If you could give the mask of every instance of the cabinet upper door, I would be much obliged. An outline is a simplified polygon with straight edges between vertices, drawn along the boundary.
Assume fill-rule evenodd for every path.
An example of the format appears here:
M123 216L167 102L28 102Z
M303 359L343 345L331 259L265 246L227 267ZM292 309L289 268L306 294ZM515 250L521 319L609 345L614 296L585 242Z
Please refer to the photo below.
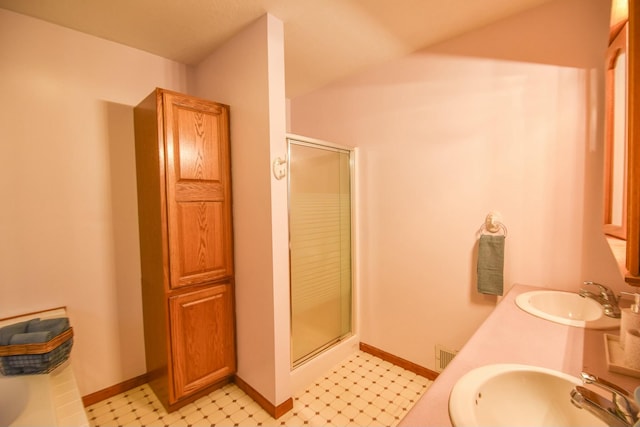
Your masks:
M233 260L231 214L229 135L229 114L227 106L165 91L163 96L164 131L166 156L167 211L168 218L170 286L174 288L230 277L233 270Z

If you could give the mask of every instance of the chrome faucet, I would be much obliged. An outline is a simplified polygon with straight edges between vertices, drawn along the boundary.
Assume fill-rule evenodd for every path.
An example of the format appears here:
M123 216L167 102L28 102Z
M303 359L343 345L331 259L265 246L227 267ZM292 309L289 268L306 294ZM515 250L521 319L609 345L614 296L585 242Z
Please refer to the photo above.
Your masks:
M611 400L608 400L597 393L582 386L576 386L570 393L572 404L580 409L584 409L591 413L612 427L630 427L635 425L639 420L638 416L639 408L633 397L626 391L616 385L589 373L583 372L581 375L582 379L585 384L592 384L612 394Z
M595 294L584 288L579 290L579 296L586 297L593 299L602 305L606 316L614 318L621 318L621 312L618 304L618 300L612 290L601 284L590 281L585 281L584 286L593 286L598 287L599 293Z

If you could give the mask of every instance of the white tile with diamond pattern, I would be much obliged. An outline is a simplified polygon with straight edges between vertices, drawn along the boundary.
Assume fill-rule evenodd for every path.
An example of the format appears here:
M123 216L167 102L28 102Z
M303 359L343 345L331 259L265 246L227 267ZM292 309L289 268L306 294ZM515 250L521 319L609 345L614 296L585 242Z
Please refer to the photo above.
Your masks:
M229 384L170 414L166 412L151 390L146 384L85 408L92 427L133 426L185 427L215 426L395 426L415 403L431 384L429 380L364 352L360 351L338 365L334 370L318 380L302 393L294 397L294 408L277 420L269 416L265 411L234 384Z

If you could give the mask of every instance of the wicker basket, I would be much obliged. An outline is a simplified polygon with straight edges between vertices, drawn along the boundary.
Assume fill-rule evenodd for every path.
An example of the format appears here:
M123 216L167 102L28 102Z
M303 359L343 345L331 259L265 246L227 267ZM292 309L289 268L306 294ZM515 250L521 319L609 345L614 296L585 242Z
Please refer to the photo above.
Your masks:
M45 343L12 345L0 346L0 373L7 376L14 375L43 374L50 372L66 360L68 359L73 343L73 328L71 327Z

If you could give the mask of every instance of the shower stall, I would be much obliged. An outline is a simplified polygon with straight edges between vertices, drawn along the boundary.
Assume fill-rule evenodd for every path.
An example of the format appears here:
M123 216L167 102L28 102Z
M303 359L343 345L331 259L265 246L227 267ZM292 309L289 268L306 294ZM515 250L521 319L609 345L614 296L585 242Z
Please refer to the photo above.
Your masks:
M300 137L288 137L288 175L290 250L291 337L292 363L294 368L300 365L350 336L353 330L352 251L352 227L353 151L335 145Z

